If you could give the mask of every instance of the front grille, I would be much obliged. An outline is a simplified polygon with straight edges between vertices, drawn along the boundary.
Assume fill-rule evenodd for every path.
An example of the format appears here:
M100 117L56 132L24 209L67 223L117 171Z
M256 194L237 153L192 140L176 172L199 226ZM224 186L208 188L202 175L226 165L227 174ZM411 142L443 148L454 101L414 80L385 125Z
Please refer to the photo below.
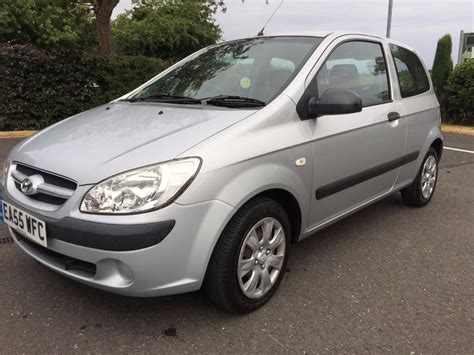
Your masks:
M46 183L65 188L72 190L76 190L77 184L72 181L59 176L55 175L21 164L16 164L16 170L28 176L37 175L41 175Z
M56 175L40 170L36 169L32 167L17 163L16 168L17 171L27 176L37 175L41 175L45 183L49 184L74 191L77 189L77 183L63 177ZM45 193L37 193L33 195L29 195L29 198L41 202L57 206L62 206L67 200L67 198L60 197L49 195ZM15 185L17 189L21 192L21 183L15 180Z
M53 205L60 206L64 204L67 200L59 197L53 196L48 195L40 193L38 193L34 195L30 195L29 197L37 201ZM15 185L17 189L21 192L21 188L19 183L15 182Z

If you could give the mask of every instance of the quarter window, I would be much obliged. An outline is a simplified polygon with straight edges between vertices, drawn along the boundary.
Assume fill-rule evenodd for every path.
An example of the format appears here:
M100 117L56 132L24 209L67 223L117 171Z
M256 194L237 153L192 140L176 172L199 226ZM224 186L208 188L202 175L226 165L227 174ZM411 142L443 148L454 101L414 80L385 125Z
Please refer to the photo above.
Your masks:
M401 94L403 98L417 95L430 90L430 84L425 70L420 60L416 54L411 51L396 45L390 45L390 49L393 57L397 71Z
M320 70L317 75L317 84L319 98L327 89L343 89L352 90L359 94L362 100L363 106L370 106L389 102L391 98L386 62L382 47L379 43L356 41L343 43L333 51Z

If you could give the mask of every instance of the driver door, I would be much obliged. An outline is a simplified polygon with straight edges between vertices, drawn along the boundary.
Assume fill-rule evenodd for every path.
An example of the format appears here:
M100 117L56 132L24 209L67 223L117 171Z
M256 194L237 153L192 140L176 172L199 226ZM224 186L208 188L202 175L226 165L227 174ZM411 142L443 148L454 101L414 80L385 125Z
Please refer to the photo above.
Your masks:
M355 91L362 98L363 108L361 112L348 114L322 116L307 121L313 137L312 145L313 157L313 194L308 231L314 230L351 211L359 206L385 194L392 189L402 164L406 133L406 123L403 114L403 108L398 102L394 101L390 83L390 75L391 67L388 63L384 43L376 40L352 39L333 44L330 52L309 86L314 88L317 99L327 89L335 88Z

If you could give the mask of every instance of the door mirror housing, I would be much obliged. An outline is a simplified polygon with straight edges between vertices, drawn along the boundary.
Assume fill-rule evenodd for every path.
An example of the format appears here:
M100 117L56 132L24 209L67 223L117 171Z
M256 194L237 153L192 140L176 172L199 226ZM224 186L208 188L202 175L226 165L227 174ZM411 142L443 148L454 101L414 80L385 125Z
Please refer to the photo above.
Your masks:
M334 89L329 89L324 91L319 100L317 98L313 97L308 100L308 109L307 111L309 118L315 118L322 115L333 115L354 113L362 111L362 101L359 95L355 92L350 90Z

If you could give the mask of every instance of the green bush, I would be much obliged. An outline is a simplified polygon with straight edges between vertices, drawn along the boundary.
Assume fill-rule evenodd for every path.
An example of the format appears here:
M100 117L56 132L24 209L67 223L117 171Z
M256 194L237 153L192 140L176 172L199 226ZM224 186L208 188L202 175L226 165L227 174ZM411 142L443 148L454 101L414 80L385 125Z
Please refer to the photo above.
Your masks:
M2 45L0 47L0 71L2 75L0 82L0 130L39 129L80 112L105 103L126 93L157 74L166 68L169 64L159 59L136 56L116 56L111 58L94 55L81 54L77 51L54 54L29 46L13 45Z
M451 119L457 123L474 125L474 60L470 60L456 67L450 76L447 83L447 89L448 103Z

